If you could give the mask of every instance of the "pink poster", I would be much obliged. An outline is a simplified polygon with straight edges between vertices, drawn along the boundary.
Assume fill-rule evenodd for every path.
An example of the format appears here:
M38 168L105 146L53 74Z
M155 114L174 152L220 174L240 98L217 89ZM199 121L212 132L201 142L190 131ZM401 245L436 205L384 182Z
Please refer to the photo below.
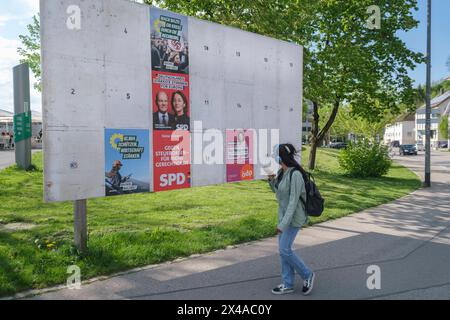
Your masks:
M226 170L227 182L235 182L254 179L254 168L253 145L253 130L249 129L248 130L240 129L227 129L226 134L226 148L225 152L226 156Z

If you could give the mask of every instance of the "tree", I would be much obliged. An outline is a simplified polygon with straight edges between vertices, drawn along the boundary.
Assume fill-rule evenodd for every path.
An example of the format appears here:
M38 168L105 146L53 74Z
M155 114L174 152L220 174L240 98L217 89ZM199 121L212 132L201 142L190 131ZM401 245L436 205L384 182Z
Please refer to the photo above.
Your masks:
M309 111L309 106L304 100L302 107L302 122L306 122L308 119L307 119Z
M28 31L29 35L18 35L24 47L19 47L17 50L19 54L22 58L19 63L27 63L35 76L37 82L33 85L38 91L42 91L41 82L41 75L40 42L40 25L39 21L38 16L34 15L33 18L33 22L27 26Z
M440 139L447 140L449 139L449 122L448 115L443 115L442 117L441 115L439 126L439 135Z
M386 126L394 122L396 116L391 114L388 109L375 121L370 121L359 115L354 114L352 106L345 104L339 109L336 118L329 132L333 136L346 137L350 135L359 140L363 138L373 141L382 136ZM319 111L320 119L319 124L320 128L324 126L332 110L332 106L323 106Z
M412 16L411 9L416 8L416 1L379 1L378 5L384 14L381 30L370 30L365 26L366 10L372 1L325 1L317 1L319 6L314 13L317 18L313 19L316 31L312 42L306 47L305 58L305 96L312 100L314 105L314 124L312 132L312 145L310 157L309 168L315 169L316 150L333 124L342 104L346 103L351 104L353 113L371 121L379 119L387 108L393 113L398 113L400 104L412 105L414 94L411 80L407 73L408 68L414 68L416 63L423 61L423 56L409 50L396 34L400 30L409 30L418 24ZM323 126L319 127L320 118L319 108L324 105L332 105L332 110Z

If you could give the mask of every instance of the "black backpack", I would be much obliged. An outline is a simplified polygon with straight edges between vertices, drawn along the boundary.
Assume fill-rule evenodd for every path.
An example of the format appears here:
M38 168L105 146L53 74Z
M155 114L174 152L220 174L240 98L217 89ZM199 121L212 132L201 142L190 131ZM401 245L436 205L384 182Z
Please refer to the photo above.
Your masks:
M324 210L324 200L321 195L314 181L314 177L309 173L303 170L293 169L290 173L290 178L291 180L293 175L294 171L300 171L303 177L305 183L306 195L306 202L300 195L300 199L305 207L305 211L308 216L317 217L321 216Z

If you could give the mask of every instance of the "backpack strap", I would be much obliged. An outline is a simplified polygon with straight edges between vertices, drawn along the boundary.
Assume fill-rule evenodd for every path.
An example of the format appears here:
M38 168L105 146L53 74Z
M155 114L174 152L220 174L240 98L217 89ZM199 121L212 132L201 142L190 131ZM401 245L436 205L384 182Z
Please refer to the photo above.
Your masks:
M294 171L298 171L302 174L298 169L294 168L295 169L291 170L290 175L290 181L292 181L292 178ZM301 195L300 196L300 200L306 209L306 200L303 199ZM303 182L306 184L306 181ZM306 185L305 188L306 190ZM303 175L302 176L303 178Z

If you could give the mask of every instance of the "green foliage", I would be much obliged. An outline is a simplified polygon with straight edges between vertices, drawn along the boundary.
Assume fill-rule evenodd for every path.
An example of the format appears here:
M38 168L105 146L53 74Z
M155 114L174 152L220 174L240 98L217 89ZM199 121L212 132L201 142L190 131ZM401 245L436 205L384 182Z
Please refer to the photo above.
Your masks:
M450 90L450 80L443 80L431 84L431 97L432 99ZM415 91L416 107L417 108L424 106L426 102L426 87L421 85L419 85Z
M40 46L40 25L39 20L37 16L33 16L33 22L27 26L28 31L29 35L18 35L24 47L19 47L17 50L21 57L20 63L27 63L38 81L33 85L38 91L42 91L41 82L41 69Z
M344 105L339 110L333 125L330 130L331 136L347 136L351 134L358 138L367 138L372 140L382 135L386 125L392 123L395 118L395 116L391 114L390 110L386 110L376 121L371 121L361 116L357 115L352 112L352 106ZM320 127L324 126L332 111L332 107L327 105L322 107L319 111L320 119L319 123Z
M392 164L392 162L388 154L388 148L382 144L372 143L367 140L355 143L350 143L350 145L340 153L339 162L342 168L352 177L360 177L364 178L369 177L380 177L387 174Z
M308 115L309 108L308 104L304 101L302 107L302 122L306 122Z
M417 4L415 0L409 1L378 1L377 4L383 13L381 30L371 30L367 28L366 23L367 16L366 9L374 2L364 0L342 1L324 0L315 2L312 22L316 31L305 45L305 96L322 104L334 104L338 101L346 101L352 105L354 113L371 120L375 120L382 116L385 109L390 109L395 113L402 103L408 105L412 103L413 93L412 82L408 75L408 68L414 68L416 63L423 61L423 56L408 49L398 36L398 30L408 31L418 25L412 13Z
M433 84L431 88L431 97L434 98L449 90L450 90L450 80L444 80Z
M441 116L439 126L439 133L440 139L448 140L449 138L449 122L448 115L443 115L445 116Z

